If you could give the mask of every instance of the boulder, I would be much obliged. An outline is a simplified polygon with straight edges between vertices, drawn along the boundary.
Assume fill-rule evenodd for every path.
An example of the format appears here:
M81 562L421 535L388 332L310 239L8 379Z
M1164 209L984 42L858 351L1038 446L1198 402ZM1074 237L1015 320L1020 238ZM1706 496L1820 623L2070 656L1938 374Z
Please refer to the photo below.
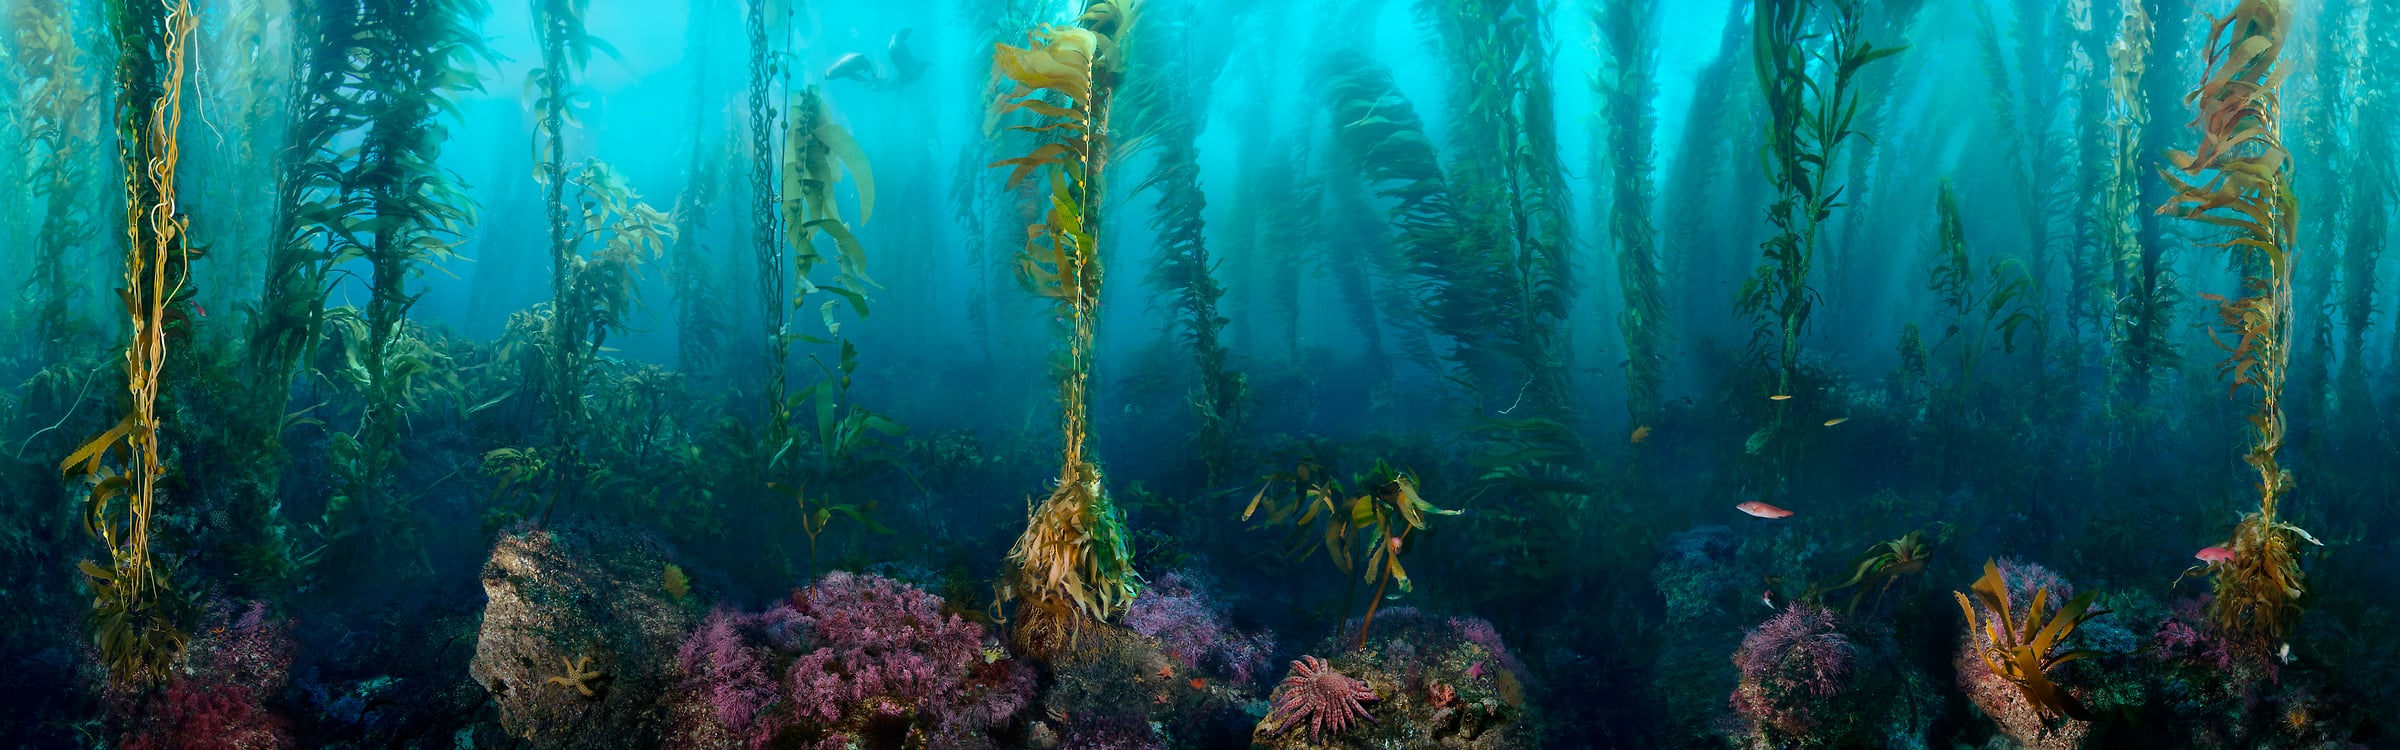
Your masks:
M556 526L547 530L518 530L501 537L480 576L488 598L470 675L493 695L504 731L542 748L648 747L658 744L670 719L662 699L677 683L676 648L695 620L695 605L676 600L665 589L662 576L668 561L665 551L633 532L589 526Z

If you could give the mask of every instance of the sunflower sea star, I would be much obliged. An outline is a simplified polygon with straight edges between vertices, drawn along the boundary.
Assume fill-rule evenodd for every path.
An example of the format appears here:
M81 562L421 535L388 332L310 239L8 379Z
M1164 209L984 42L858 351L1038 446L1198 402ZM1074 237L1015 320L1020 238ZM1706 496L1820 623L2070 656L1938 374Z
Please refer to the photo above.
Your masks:
M1283 734L1299 726L1304 718L1309 725L1311 742L1317 742L1326 730L1337 735L1349 727L1356 718L1376 722L1362 703L1379 700L1378 695L1363 682L1338 672L1316 656L1304 656L1303 660L1291 662L1293 673L1283 680L1274 699L1274 708L1266 720L1274 724L1273 734Z

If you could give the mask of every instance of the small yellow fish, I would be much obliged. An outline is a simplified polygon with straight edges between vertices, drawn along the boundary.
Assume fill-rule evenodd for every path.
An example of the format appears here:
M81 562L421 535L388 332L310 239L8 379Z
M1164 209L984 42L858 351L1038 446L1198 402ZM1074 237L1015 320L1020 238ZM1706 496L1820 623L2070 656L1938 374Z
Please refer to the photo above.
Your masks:
M1848 417L1839 417L1827 420L1823 424L1823 426L1829 427L1838 425L1850 420Z
M1629 439L1630 443L1635 444L1640 444L1646 441L1653 429L1647 425L1642 425L1633 430Z
M1793 396L1782 394L1775 395L1772 395L1768 398L1773 401L1785 401L1791 399Z

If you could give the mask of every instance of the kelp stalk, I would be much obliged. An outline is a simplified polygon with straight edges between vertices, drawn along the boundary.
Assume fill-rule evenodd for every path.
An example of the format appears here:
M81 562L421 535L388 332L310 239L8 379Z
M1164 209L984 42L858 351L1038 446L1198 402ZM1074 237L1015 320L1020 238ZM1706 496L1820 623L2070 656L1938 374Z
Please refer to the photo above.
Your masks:
M2356 12L2365 16L2358 37L2353 85L2357 99L2351 106L2355 120L2351 139L2356 169L2345 176L2351 206L2342 265L2339 309L2342 317L2341 364L2335 377L2337 401L2342 412L2357 419L2352 424L2363 424L2374 415L2363 348L2375 308L2377 273L2391 221L2389 211L2374 208L2394 205L2395 179L2400 177L2394 163L2396 137L2391 90L2400 80L2389 65L2374 63L2400 47L2400 10L2362 2Z
M1624 342L1628 411L1635 425L1642 424L1656 412L1665 368L1666 311L1661 288L1656 231L1651 221L1654 192L1652 181L1654 109L1656 54L1647 44L1647 24L1657 8L1655 0L1594 3L1592 19L1613 63L1614 76L1596 72L1591 86L1604 103L1605 149L1610 158L1612 203L1599 212L1609 220L1623 302L1617 323Z
M2231 379L2231 390L2255 389L2255 410L2247 419L2252 444L2243 460L2257 472L2260 507L2242 519L2229 543L2235 559L2217 568L2211 620L2221 631L2263 646L2290 632L2303 591L2294 545L2307 534L2279 518L2279 502L2293 487L2293 474L2277 460L2287 432L2283 407L2293 326L2293 281L2299 249L2296 235L2299 209L2291 187L2292 162L2282 140L2280 97L2283 80L2294 67L2281 60L2291 20L2281 0L2243 0L2232 12L2215 20L2208 32L2203 81L2186 99L2199 112L2191 125L2203 135L2196 151L2169 153L2173 169L2160 172L2176 195L2157 212L2232 231L2230 237L2216 244L2235 257L2239 268L2255 270L2243 279L2244 295L2236 299L2202 295L2218 304L2220 321L2231 338L2211 334L2230 355L2217 368Z
M1052 138L1027 156L994 163L1012 167L1010 188L1037 172L1048 179L1044 220L1030 226L1018 269L1030 287L1053 304L1067 327L1066 359L1057 368L1062 416L1062 466L1056 488L1037 508L1008 555L1010 570L998 586L996 605L1018 603L1016 640L1039 653L1068 649L1085 623L1107 619L1122 611L1139 591L1123 527L1086 452L1088 395L1094 330L1101 280L1099 236L1105 167L1109 154L1108 125L1114 91L1124 69L1124 40L1140 4L1094 0L1074 26L1045 25L1029 33L1027 48L995 44L994 65L1015 87L994 104L995 115L1024 110L1045 124L1013 127ZM1068 103L1061 107L1039 94L1043 89Z
M770 99L769 91L780 79L780 66L772 62L775 52L768 33L767 7L772 0L749 0L745 16L749 74L746 91L749 116L749 162L751 245L756 265L759 319L766 347L761 351L762 377L770 444L783 444L787 431L782 420L776 418L786 398L787 380L783 323L788 317L789 303L785 297L785 257L780 240L778 167L781 161L774 140L779 112Z
M576 123L571 112L581 93L575 80L595 49L614 55L614 49L586 32L584 18L590 0L533 0L532 11L542 65L529 73L531 87L537 91L534 142L537 159L535 177L542 188L552 265L552 321L548 333L546 369L550 382L538 384L551 404L549 460L551 492L540 519L546 523L550 508L562 494L573 498L582 485L583 467L579 439L582 434L584 369L578 362L584 331L567 319L570 310L584 304L577 296L577 245L581 236L571 214L565 191L578 167L566 161L566 128Z
M1406 319L1388 316L1403 355L1421 362L1435 354L1411 328L1419 324L1451 338L1456 345L1446 352L1455 372L1479 383L1501 380L1499 345L1478 333L1499 312L1491 294L1507 286L1500 263L1468 246L1459 205L1415 107L1397 86L1391 70L1362 50L1351 48L1329 53L1317 66L1341 157L1376 197L1390 202L1385 217L1396 239L1390 281L1410 303ZM1348 216L1366 204L1348 182L1333 189L1334 210Z
M1436 31L1448 66L1452 131L1446 138L1454 153L1448 183L1456 208L1458 252L1474 256L1481 273L1470 281L1484 318L1441 326L1456 342L1479 340L1506 364L1484 363L1485 373L1461 368L1482 403L1493 411L1540 417L1554 417L1568 405L1565 344L1569 302L1574 294L1565 172L1559 160L1551 73L1552 57L1547 8L1532 0L1419 0L1417 14Z
M92 633L111 681L120 684L146 684L169 679L187 638L165 600L171 595L168 573L153 559L151 528L160 480L165 473L158 404L171 341L189 338L177 301L188 294L188 263L193 254L184 237L189 219L178 208L176 187L186 42L198 23L188 0L167 6L142 0L127 0L114 8L119 38L129 42L120 55L120 147L127 166L125 189L128 253L122 296L133 334L124 354L130 412L111 429L84 444L60 464L63 474L84 479L90 490L83 527L109 550L108 567L86 560L79 565L93 591ZM103 464L120 446L125 459L121 467Z
M691 133L684 170L685 186L674 201L673 213L677 239L671 251L670 272L674 291L678 371L693 377L711 377L720 368L724 338L722 312L710 290L716 281L702 234L723 184L718 165L724 160L711 157L709 131L711 104L712 43L707 20L716 20L721 1L709 0L695 7L687 30L686 51L692 58L693 73L687 106Z
M1902 52L1906 47L1879 48L1861 38L1860 0L1763 0L1753 11L1753 63L1771 120L1764 154L1770 182L1777 192L1767 214L1775 235L1762 246L1762 260L1740 291L1736 309L1757 321L1751 344L1753 357L1772 372L1772 396L1791 396L1799 364L1801 335L1818 295L1808 286L1821 226L1841 202L1844 187L1833 177L1844 143L1861 134L1851 128L1861 104L1851 82L1861 67ZM1777 400L1769 423L1750 437L1748 451L1755 454L1782 432L1790 401ZM1817 34L1821 3L1831 8L1822 19L1828 33ZM1828 65L1813 65L1820 56Z
M409 280L449 258L477 210L462 181L438 164L447 133L439 120L463 92L482 88L475 58L486 53L474 24L480 21L481 5L473 0L437 0L410 7L383 3L369 4L366 26L389 53L373 56L358 80L380 102L360 143L351 196L374 215L367 239L336 258L335 264L354 256L369 263L370 300L363 316L366 405L356 436L335 434L332 450L340 488L327 507L325 527L342 536L365 529L378 544L360 559L405 561L413 540L410 517L388 481L401 460L400 448L411 380L433 366L422 343L403 332L408 313L420 295L409 290ZM415 560L430 569L419 548Z
M2153 371L2177 361L2164 330L2173 313L2173 290L2163 251L2144 241L2140 191L2151 158L2144 139L2150 122L2144 85L2153 24L2139 2L2132 2L2122 20L2118 36L2109 48L2111 104L2108 171L2103 183L2101 241L2111 269L2109 302L2103 307L2110 315L2109 341L2116 353L2110 360L2111 395L2120 414L2138 415L2146 397Z
M1160 63L1144 67L1128 88L1124 104L1140 124L1133 129L1159 149L1154 168L1135 193L1155 188L1159 196L1150 225L1156 233L1160 261L1151 268L1150 281L1160 294L1171 296L1180 342L1190 351L1199 377L1199 393L1190 399L1197 426L1193 440L1207 485L1225 481L1232 469L1233 439L1242 416L1246 377L1228 367L1231 355L1223 341L1228 319L1220 313L1226 287L1216 278L1222 254L1212 254L1204 215L1208 200L1201 185L1197 141L1208 101L1206 83L1215 79L1226 57L1192 39L1190 6L1180 2L1166 12L1176 15L1151 19L1142 28L1142 44ZM1254 241L1262 229L1239 222L1244 207L1236 208L1234 233ZM1275 264L1277 273L1296 272L1297 259L1282 258ZM1263 169L1281 170L1281 184L1291 182L1288 165L1268 164ZM1278 302L1291 305L1296 300L1271 289ZM1272 248L1278 254L1293 252L1288 243ZM1270 215L1290 204L1267 206ZM1288 232L1290 224L1269 225ZM1254 169L1249 160L1245 158L1243 170Z
M92 234L91 213L81 195L93 161L80 152L91 147L95 122L89 113L93 85L76 40L72 8L54 0L24 0L10 9L14 47L16 127L23 139L21 147L29 160L30 198L42 203L42 219L33 254L31 283L26 291L27 307L17 320L31 320L23 329L30 337L28 349L44 362L63 361L69 336L69 314L77 290L65 271L69 251Z

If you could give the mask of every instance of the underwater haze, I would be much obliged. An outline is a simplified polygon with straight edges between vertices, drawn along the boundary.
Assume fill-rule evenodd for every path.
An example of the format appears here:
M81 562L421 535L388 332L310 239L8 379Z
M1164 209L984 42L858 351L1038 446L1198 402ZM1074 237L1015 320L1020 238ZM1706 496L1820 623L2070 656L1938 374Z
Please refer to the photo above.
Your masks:
M2400 202L2400 1L2341 0L0 0L0 353L0 746L36 748L801 748L809 750L1035 750L1673 748L2400 748L2399 270L2383 258Z

